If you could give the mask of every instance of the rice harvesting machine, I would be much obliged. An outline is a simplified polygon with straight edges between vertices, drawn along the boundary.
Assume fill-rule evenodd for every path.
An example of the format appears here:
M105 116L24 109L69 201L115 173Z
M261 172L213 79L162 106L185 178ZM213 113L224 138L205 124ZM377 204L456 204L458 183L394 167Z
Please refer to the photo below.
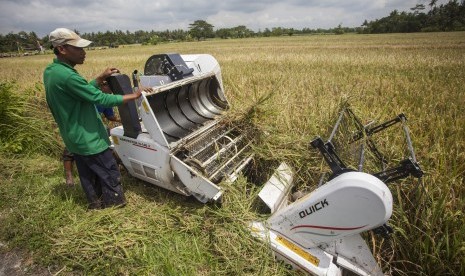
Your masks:
M154 92L144 92L136 102L128 102L117 108L123 125L111 129L110 134L114 149L130 175L149 183L186 196L192 196L202 203L221 201L223 191L219 183L225 181L234 182L238 175L244 172L254 158L252 147L256 134L253 128L245 128L224 118L230 105L224 92L220 67L215 58L207 54L184 55L174 54L158 54L150 57L145 64L143 75L134 70L131 78L124 74L115 74L107 79L114 94L131 94L135 87L152 87ZM411 155L396 167L371 174L359 169L350 169L337 154L332 139L341 123L344 114L353 114L347 106L342 113L329 140L325 143L320 137L310 143L322 153L332 172L330 177L315 190L293 202L289 198L293 180L293 171L285 162L278 164L258 195L271 214L267 221L250 223L252 234L270 245L277 259L282 260L293 268L311 275L383 275L360 233L371 230L386 235L392 229L386 224L392 213L392 196L386 183L411 175L421 176L422 172L414 156L406 126L407 139ZM376 133L396 123L405 123L406 117L400 114L396 119L373 127L362 125L354 115L358 131L352 141L368 141L368 148L378 154L382 164L386 163L370 138ZM364 147L361 151L359 166L364 166Z

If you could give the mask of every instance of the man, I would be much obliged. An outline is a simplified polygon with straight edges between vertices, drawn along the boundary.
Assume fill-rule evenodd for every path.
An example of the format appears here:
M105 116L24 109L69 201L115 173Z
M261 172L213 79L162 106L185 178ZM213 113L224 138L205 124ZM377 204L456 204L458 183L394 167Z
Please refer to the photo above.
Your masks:
M49 38L56 56L52 63L47 66L44 72L44 82L47 103L58 126L62 138L66 147L74 156L79 174L80 181L87 198L90 209L95 209L113 206L124 206L126 202L120 180L121 176L115 160L109 147L110 143L106 129L96 109L96 105L111 106L117 106L140 97L142 90L124 96L104 93L97 87L104 85L106 77L119 71L115 68L108 68L94 80L88 82L73 68L78 64L83 64L86 56L85 48L92 42L82 38L73 31L63 28L58 28L50 33Z
M65 148L63 152L62 157L65 174L65 182L68 187L72 187L76 184L74 182L73 171L74 155ZM105 119L109 122L116 122L121 123L120 119L116 116L112 107L105 107L97 105L96 107L98 112L103 115ZM113 152L115 158L118 160L117 156L115 152ZM106 93L109 93L103 88L100 89ZM107 125L107 132L109 136L109 128Z
M73 170L74 154L70 152L65 148L62 154L62 158L65 175L65 180L66 186L71 187L75 186L73 172Z
M74 181L73 172L74 154L70 152L65 148L63 152L62 157L65 174L65 180L66 186L71 187L75 185ZM100 114L103 114L104 118L110 122L120 122L120 119L116 117L116 116L112 107L110 107L96 106L97 110ZM108 135L110 135L109 132L109 128L107 127L106 126ZM115 152L113 152L115 158L117 157Z

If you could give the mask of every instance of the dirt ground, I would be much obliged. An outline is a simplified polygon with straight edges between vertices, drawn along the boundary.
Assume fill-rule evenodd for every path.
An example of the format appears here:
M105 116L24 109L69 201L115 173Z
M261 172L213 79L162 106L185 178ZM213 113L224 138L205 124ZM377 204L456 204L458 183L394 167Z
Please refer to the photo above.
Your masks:
M40 266L34 263L31 255L23 250L17 249L8 250L7 245L3 242L0 241L0 276L28 276L32 275L37 276L42 276L57 275L56 271L53 275L48 269Z

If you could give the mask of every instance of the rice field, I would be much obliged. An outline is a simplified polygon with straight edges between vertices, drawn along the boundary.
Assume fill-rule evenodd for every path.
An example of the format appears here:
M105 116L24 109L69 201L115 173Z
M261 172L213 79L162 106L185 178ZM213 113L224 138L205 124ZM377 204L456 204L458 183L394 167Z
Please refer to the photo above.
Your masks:
M363 120L383 122L402 113L406 114L416 156L426 175L420 180L408 178L389 185L394 198L394 212L390 222L394 229L390 239L383 239L368 233L365 237L386 275L465 275L465 227L463 223L465 206L465 32L446 33L391 34L379 35L321 35L174 43L151 46L124 46L116 49L88 50L85 64L75 67L84 77L93 78L107 67L118 67L122 73L130 74L135 68L142 72L146 60L155 53L207 53L215 57L221 66L225 92L231 107L228 116L238 118L248 114L251 122L266 135L256 146L257 155L267 159L281 159L292 165L297 174L296 185L311 190L317 184L319 172L327 169L319 153L309 148L308 143L317 135L327 138L343 103L348 102ZM0 128L0 240L32 252L36 263L48 267L52 274L73 275L294 275L283 265L275 262L269 248L252 237L247 227L249 221L266 219L254 210L254 199L260 188L248 185L246 178L240 178L234 185L222 184L225 191L222 206L200 204L195 201L146 184L123 173L123 181L129 204L125 208L86 212L84 194L80 188L70 189L65 187L60 155L62 146L45 103L41 74L54 55L46 55L0 59L0 84L8 84L10 94L0 97ZM390 145L396 138L387 137L385 152L402 157L404 145Z

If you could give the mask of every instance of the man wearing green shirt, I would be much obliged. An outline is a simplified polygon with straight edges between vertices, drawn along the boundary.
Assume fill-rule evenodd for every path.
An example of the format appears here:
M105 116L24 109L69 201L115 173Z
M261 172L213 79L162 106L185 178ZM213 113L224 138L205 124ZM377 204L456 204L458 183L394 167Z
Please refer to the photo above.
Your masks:
M94 105L99 105L108 107L120 105L131 100L135 100L141 96L141 90L123 96L103 93L98 87L104 84L107 77L119 71L115 68L108 68L94 80L88 82L74 69L75 65L84 63L86 53L84 49L92 42L78 36L75 32L64 28L58 28L50 33L49 38L56 56L52 63L47 66L44 72L44 82L47 103L58 126L62 138L67 149L74 154L81 183L89 204L89 208L94 209L124 205L126 204L123 190L120 181L121 176L115 160L109 147L110 143L106 129Z

